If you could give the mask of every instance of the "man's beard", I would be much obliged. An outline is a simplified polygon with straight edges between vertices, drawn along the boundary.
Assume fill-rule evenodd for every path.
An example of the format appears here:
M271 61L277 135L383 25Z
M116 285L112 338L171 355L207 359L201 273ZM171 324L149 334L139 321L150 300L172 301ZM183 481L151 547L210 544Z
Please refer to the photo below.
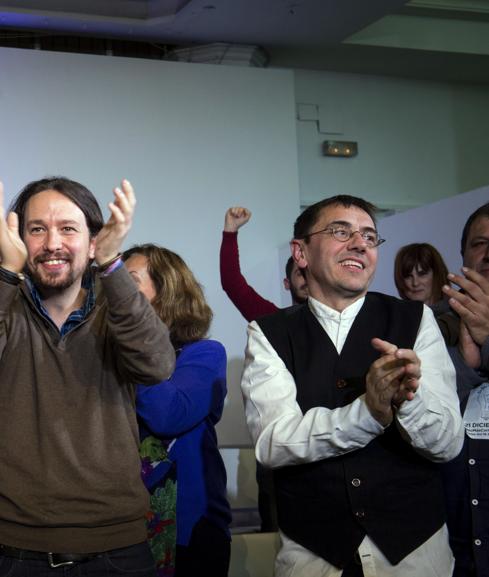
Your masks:
M60 275L54 272L50 273L44 270L40 273L39 265L46 260L60 258L66 259L66 262L71 265L73 261L65 255L53 255L41 255L34 260L34 266L28 265L28 273L29 277L38 290L42 293L61 292L69 288L81 277L82 277L89 266L90 262L88 258L87 259L85 268L81 271L78 269L74 269L70 266L68 271Z

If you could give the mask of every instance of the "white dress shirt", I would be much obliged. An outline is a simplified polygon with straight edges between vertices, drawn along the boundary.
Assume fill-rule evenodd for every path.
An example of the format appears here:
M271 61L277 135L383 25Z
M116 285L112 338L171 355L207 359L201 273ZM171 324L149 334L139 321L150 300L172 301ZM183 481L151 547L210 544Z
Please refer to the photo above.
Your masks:
M364 447L385 429L370 414L363 394L347 406L334 409L315 407L303 414L296 400L296 387L293 377L255 321L248 326L248 340L242 385L247 423L256 448L256 459L265 466L274 467L306 463L337 456ZM403 437L419 453L430 460L442 462L452 459L460 452L465 437L456 389L454 368L431 310L424 305L422 318L415 343L413 348L421 362L421 376L419 387L413 400L404 402L396 413L397 425ZM449 547L445 525L425 543L393 567L367 535L359 548L365 577L438 577L451 575L453 567L453 556ZM276 577L336 577L342 575L340 570L282 535L282 548L276 560ZM308 305L340 354L352 324L366 298L359 299L340 313L310 297Z

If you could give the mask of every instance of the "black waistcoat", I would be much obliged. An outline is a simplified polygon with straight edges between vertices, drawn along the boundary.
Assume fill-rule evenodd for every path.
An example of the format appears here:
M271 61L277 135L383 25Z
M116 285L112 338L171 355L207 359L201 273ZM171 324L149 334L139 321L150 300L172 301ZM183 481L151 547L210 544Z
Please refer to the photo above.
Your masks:
M372 539L391 563L396 564L435 533L444 524L444 511L439 471L434 464L419 455L404 441L394 423L365 447L340 456L302 465L288 466L275 470L279 528L290 538L341 569L349 562L366 534ZM365 377L370 366L379 356L370 343L371 338L378 337L393 343L402 348L413 348L422 315L422 307L420 303L399 300L379 293L369 293L350 330L340 355L322 327L306 305L285 309L256 321L295 379L297 390L297 401L304 413L311 408L321 406L332 409L346 405L365 392Z

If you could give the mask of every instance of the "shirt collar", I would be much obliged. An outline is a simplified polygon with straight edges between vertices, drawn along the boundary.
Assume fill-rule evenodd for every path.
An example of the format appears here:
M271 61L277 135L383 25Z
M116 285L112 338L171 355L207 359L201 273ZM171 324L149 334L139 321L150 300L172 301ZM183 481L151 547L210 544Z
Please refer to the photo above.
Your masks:
M66 322L65 321L66 328L72 328L73 324L77 324L83 320L84 320L95 304L95 287L93 277L92 275L85 275L82 284L82 286L87 292L84 302L80 308L73 311L70 314ZM36 307L41 314L51 322L52 322L48 312L43 305L40 294L36 287L30 278L26 276L26 282L29 288L32 298ZM67 332L62 329L61 333Z
M347 307L341 312L339 312L325 304L309 296L308 301L308 305L311 311L316 317L338 322L341 320L347 320L355 318L363 305L365 300L365 296L360 298Z

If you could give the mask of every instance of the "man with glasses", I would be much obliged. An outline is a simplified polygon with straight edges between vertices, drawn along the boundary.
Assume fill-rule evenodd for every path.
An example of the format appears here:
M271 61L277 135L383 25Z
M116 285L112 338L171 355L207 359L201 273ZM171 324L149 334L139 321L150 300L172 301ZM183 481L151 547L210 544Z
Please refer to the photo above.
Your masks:
M403 301L380 293L366 292L376 270L378 246L383 242L376 229L374 206L363 199L343 195L326 199L309 207L296 220L291 248L295 262L304 271L309 293L309 301L250 323L245 368L242 383L248 425L256 446L257 460L274 470L282 547L276 560L275 577L386 577L432 577L451 574L453 563L445 522L441 481L436 463L455 458L463 443L463 430L456 393L455 372L430 309L417 302Z

